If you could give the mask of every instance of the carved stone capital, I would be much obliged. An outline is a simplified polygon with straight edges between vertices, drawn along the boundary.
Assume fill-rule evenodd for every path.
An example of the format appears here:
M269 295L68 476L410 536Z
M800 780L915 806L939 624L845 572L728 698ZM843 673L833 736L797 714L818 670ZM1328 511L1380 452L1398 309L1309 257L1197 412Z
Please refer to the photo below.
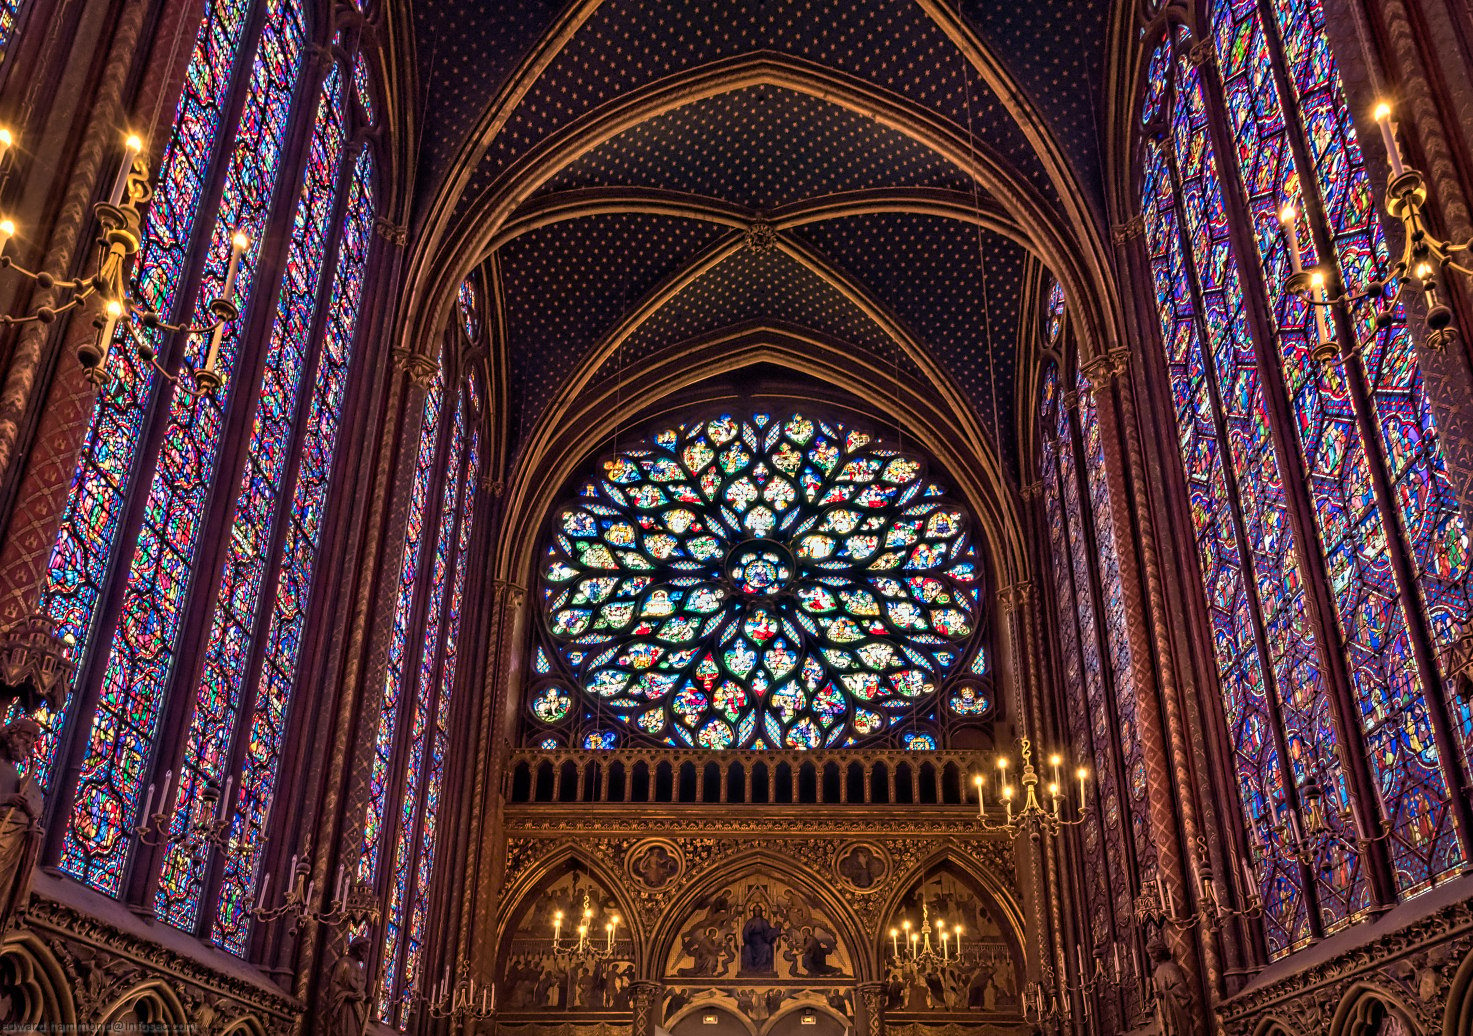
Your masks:
M1187 59L1196 67L1202 67L1208 65L1216 60L1215 46L1211 38L1203 38L1194 44L1187 52Z
M659 982L651 980L635 980L630 983L630 992L632 1015L632 1033L636 1036L654 1036L659 1019L658 1014L663 988Z
M1097 392L1108 387L1112 381L1124 375L1129 368L1130 354L1129 349L1117 348L1084 364L1081 369L1092 390Z
M1143 237L1145 232L1145 223L1144 214L1138 214L1130 219L1112 226L1111 231L1112 240L1119 245L1139 237Z
M394 349L393 358L396 366L407 373L414 384L421 388L427 387L433 379L438 369L438 361L412 350Z
M1021 580L998 589L998 598L1000 605L1006 610L1011 610L1025 608L1032 601L1035 590L1031 580Z
M884 1011L888 1001L888 992L884 983L878 982L865 982L857 986L858 998L862 1009L863 1029L864 1036L882 1036L885 1030Z
M404 247L407 243L408 231L407 226L397 224L385 217L377 217L374 222L374 229L380 238L397 247Z
M1032 501L1037 499L1041 496L1043 485L1041 481L1036 480L1022 486L1020 490L1020 495L1024 501Z

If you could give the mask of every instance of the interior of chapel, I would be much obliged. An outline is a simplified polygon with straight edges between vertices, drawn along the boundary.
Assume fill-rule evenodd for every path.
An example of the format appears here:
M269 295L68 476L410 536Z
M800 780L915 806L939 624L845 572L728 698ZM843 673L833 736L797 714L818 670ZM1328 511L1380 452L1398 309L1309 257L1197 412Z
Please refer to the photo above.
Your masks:
M287 1036L1473 1036L1473 4L1466 0L0 0L0 1032Z

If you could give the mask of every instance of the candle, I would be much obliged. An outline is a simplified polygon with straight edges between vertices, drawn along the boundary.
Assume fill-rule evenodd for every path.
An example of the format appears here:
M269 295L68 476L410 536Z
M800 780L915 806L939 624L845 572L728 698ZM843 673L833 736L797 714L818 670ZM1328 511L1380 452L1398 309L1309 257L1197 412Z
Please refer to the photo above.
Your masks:
M270 878L270 871L263 873L262 882L257 907L258 911L265 909Z
M1086 975L1082 945L1076 943L1076 954L1078 974L1081 981L1085 979Z
M127 181L132 170L133 163L142 150L142 142L138 136L130 134L125 141L124 157L120 168L109 196L109 205L118 206L122 200Z
M958 961L961 957L961 945L963 930L962 926L959 925L954 928L955 938L955 948Z
M99 353L105 357L122 313L122 306L117 300L108 300L104 306L104 323L99 336ZM167 776L165 784L167 789L168 781Z
M1062 762L1062 756L1055 754L1050 757L1050 763L1053 773L1053 782L1057 785L1060 781L1060 773L1059 769Z
M898 930L892 927L889 934L892 940L892 952L895 958L899 959L898 940Z
M170 795L171 791L173 777L172 770L166 770L159 800L159 809L160 813L165 813L169 811L171 803Z
M490 994L489 1007L494 1012L496 1000L496 989L494 981L490 984Z
M1166 903L1168 916L1175 917L1176 913L1173 891L1163 883L1165 891Z
M217 820L223 820L226 816L232 790L233 786L233 774L226 781L223 792L220 798L217 814Z
M14 145L14 137L10 129L4 127L0 127L0 161L3 161L9 150Z
M240 260L249 243L249 239L243 232L237 231L231 238L231 249L223 288L220 296L227 301L233 301Z
M1323 343L1331 343L1324 273L1316 271L1312 276L1311 281L1313 292L1313 297L1319 341Z
M943 930L939 933L942 946L942 950L943 960L949 960L949 934Z
M984 792L984 777L979 774L974 777L974 783L977 789L979 813L979 818L985 819Z
M914 959L918 954L918 933L912 932L910 936L911 944L911 952Z
M142 809L138 815L140 824L146 824L155 793L155 786L151 782L147 789L145 801Z
M7 218L5 219L0 219L0 254L2 254L10 239L14 236L16 228L14 222Z
M1077 771L1077 776L1079 787L1079 806L1081 813L1086 809L1086 783L1088 772L1086 768L1080 767Z
M605 927L607 938L607 951L611 952L613 948L613 944L614 938L613 933L614 927L612 923L608 923Z
M1292 272L1296 274L1302 272L1302 255L1297 232L1297 212L1292 205L1286 204L1281 211L1280 216L1286 233Z
M1113 967L1116 983L1120 983L1121 973L1121 968L1119 948L1119 942L1112 943L1113 959Z
M1252 898L1258 895L1258 884L1252 867L1247 858L1240 858L1240 862L1244 884L1244 892L1245 898Z
M1156 889L1158 896L1158 904L1160 909L1163 914L1167 913L1167 906L1165 892L1164 881L1157 880Z
M1376 106L1374 116L1380 130L1389 161L1393 180L1403 175L1405 168L1396 138L1390 106L1383 102Z

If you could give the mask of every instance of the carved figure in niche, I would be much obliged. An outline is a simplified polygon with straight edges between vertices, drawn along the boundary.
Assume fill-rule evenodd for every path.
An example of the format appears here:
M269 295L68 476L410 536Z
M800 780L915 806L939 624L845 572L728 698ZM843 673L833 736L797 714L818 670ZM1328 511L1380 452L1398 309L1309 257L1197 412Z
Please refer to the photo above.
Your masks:
M653 890L662 888L678 874L681 868L680 861L663 845L652 845L638 856L633 865L633 871L647 887Z
M327 1016L324 1031L329 1036L363 1036L366 1030L371 998L367 984L366 958L370 944L365 937L357 936L350 940L344 952L334 963L329 979L327 995Z
M868 890L874 887L883 877L887 870L885 862L870 847L861 845L853 848L842 859L839 864L839 873L857 889Z
M21 776L21 768L29 760L40 733L40 727L29 716L21 715L0 732L0 935L21 918L28 904L31 876L39 851L43 833L40 825L43 809L43 800L40 790L29 775Z
M752 914L742 931L741 974L776 974L774 945L782 934L782 929L769 923L764 914L761 905L752 907Z
M704 930L687 934L683 939L683 948L692 959L692 964L677 970L677 975L684 977L715 977L722 973L729 962L736 955L729 939L722 939L716 927L708 925Z
M1195 1030L1192 1020L1192 997L1190 983L1184 970L1173 959L1169 949L1158 933L1148 944L1147 951L1152 963L1152 984L1155 994L1155 1013L1161 1036L1194 1036Z

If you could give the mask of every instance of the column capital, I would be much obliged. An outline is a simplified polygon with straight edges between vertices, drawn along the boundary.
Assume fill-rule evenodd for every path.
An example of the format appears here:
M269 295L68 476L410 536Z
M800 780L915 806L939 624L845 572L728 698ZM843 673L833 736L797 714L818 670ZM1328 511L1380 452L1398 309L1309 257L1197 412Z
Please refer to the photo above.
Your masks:
M863 1036L883 1036L885 1030L884 1013L889 997L887 984L879 981L859 983L856 987L859 1004Z
M663 987L660 982L648 979L637 979L630 983L630 990L632 1017L631 1032L632 1036L654 1036L659 1019L658 1010L663 992Z
M1108 387L1112 381L1128 372L1131 356L1130 351L1123 347L1118 347L1101 356L1095 357L1080 367L1092 391L1097 392Z
M1041 495L1042 489L1042 484L1041 480L1036 480L1022 486L1020 490L1020 495L1024 501L1031 501L1036 499Z
M1145 233L1145 224L1144 213L1135 216L1121 223L1114 224L1111 228L1112 240L1119 245L1139 237L1143 237Z
M1024 579L1000 588L997 593L998 601L1005 610L1011 610L1025 608L1031 601L1035 591L1032 581Z
M428 386L439 368L437 361L414 350L395 348L392 355L396 367L406 372L416 386L423 388Z

